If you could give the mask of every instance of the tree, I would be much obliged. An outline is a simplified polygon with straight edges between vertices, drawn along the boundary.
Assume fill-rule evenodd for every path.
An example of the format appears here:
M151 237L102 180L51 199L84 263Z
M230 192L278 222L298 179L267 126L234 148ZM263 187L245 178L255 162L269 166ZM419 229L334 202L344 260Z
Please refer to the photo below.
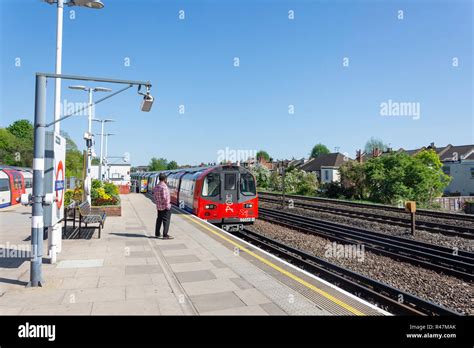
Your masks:
M406 185L406 173L411 161L411 157L403 152L396 154L372 158L365 164L365 172L367 179L367 183L370 190L370 198L375 201L390 204L394 204L400 201L409 200L413 198L412 188Z
M167 169L169 170L173 170L178 168L178 165L176 161L170 161L167 165Z
M8 165L27 167L31 167L33 160L33 145L34 129L32 124L27 120L19 120L14 122L5 129L3 127L0 136L0 163Z
M315 173L307 172L297 169L292 170L292 174L296 176L297 180L297 185L295 191L296 194L301 195L315 195L316 191L318 188L318 182L317 177Z
M368 190L366 177L364 164L350 161L343 164L339 167L341 192L345 197L349 198L353 198L361 200L366 199L368 195Z
M68 133L61 129L60 134L65 138L66 142L66 151L77 150L78 150L78 147L69 135Z
M81 151L77 150L69 150L71 151L66 151L66 171L65 176L68 177L73 177L77 178L82 179L83 173L83 154Z
M313 148L310 154L311 159L312 158L315 158L322 154L329 154L330 152L330 151L324 144L320 143L317 143Z
M15 154L17 147L18 142L16 137L12 134L5 128L0 128L0 164L7 165L17 165L18 159L19 154Z
M151 171L159 171L166 170L168 165L167 159L161 158L158 159L154 157L150 160L149 169Z
M83 156L83 152L79 150L77 146L67 132L61 130L60 133L66 140L66 170L65 177L71 177L82 178L83 174L84 161ZM92 164L94 164L94 159L92 159Z
M259 165L252 168L251 169L252 174L255 176L257 183L257 187L263 189L265 189L269 187L270 177L270 170L263 166Z
M370 159L365 166L365 174L370 192L369 197L373 200L384 203L390 203L392 204L407 200L413 200L418 202L422 205L428 205L432 203L433 199L441 195L445 187L449 184L450 178L442 170L442 164L437 154L432 150L425 150L412 157L404 153L392 154Z
M262 159L268 162L270 161L270 157L268 153L266 151L262 150L261 150L257 152L256 157L257 161L261 161Z
M34 128L32 124L29 120L23 119L14 122L10 125L8 126L7 130L16 137L21 140L26 141L27 141L32 144L33 143L34 133Z
M434 150L430 149L431 150L424 150L415 155L412 166L408 168L407 178L408 184L413 187L414 195L419 202L430 205L433 203L433 199L442 195L444 190L451 180L451 177L445 174L442 170L443 164Z
M364 149L365 153L370 154L368 153L372 153L374 149L378 149L383 152L384 151L386 151L388 147L381 139L373 137L371 137L366 143Z

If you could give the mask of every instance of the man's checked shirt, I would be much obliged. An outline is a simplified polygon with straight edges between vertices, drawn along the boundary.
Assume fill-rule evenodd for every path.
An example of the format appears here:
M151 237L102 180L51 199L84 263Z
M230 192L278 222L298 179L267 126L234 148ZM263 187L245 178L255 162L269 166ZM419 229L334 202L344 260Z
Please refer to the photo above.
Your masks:
M159 184L155 186L154 191L153 189L153 194L155 201L157 210L167 210L171 209L170 199L170 195L169 190L167 186L164 182L159 182Z

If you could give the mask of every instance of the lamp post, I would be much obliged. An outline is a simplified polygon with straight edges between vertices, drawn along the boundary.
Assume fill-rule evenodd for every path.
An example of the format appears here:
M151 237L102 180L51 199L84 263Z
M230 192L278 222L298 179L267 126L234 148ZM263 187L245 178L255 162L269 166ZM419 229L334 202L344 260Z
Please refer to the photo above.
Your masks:
M103 179L103 175L102 171L103 167L103 159L104 157L103 152L104 145L103 147L104 135L104 123L110 122L114 122L114 120L112 119L95 119L94 117L93 121L100 122L101 124L101 130L100 137L101 135L100 148L100 154L99 173L99 179L102 183Z
M91 151L92 147L92 140L93 136L92 131L92 120L93 92L111 92L112 90L108 88L100 87L88 87L80 85L69 86L70 89L82 90L88 92L89 97L88 108L88 133L84 135L86 141L87 149L86 176L84 186L84 191L86 194L86 198L89 204L91 204L91 163L92 155Z
M105 138L105 157L104 155L105 161L105 171L107 179L109 179L108 164L108 137L117 134L111 133L106 133L108 134L104 134Z
M147 81L137 81L70 75L43 73L36 73L35 106L34 120L33 177L33 190L31 195L26 193L21 195L21 204L32 206L31 230L31 244L30 279L29 286L36 287L43 285L42 270L43 245L44 223L43 217L44 213L43 206L57 203L57 199L53 193L44 193L44 174L45 170L44 166L45 150L45 132L47 128L76 114L77 111L62 117L49 123L46 122L46 82L48 78L87 81L92 81L104 83L124 84L129 85L122 89L97 101L96 104L112 97L134 86L145 86L148 92L144 97L141 107L142 111L149 111L153 102L153 98L150 94L151 83ZM143 94L138 91L141 96Z
M57 4L57 10L56 53L56 57L55 74L61 74L62 68L62 47L63 25L63 13L64 5L69 6L74 6L85 7L95 9L101 9L105 6L101 1L95 0L71 0L67 2L63 0L43 0L49 4ZM60 110L61 88L61 78L56 78L55 81L54 116L55 121L60 118ZM60 133L60 122L56 122L54 125L54 133Z

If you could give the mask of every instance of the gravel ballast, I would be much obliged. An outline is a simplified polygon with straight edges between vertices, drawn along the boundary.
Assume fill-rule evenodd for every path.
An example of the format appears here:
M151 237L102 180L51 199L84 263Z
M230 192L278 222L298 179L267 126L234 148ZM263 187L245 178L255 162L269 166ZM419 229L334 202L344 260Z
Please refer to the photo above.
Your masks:
M330 251L335 251L333 242L328 239L294 230L258 219L249 229L293 247L300 249L333 263L385 283L404 291L418 296L422 298L439 304L464 314L474 315L474 285L455 277L442 274L383 256L359 249L359 253L354 252L351 254L339 255Z
M343 216L336 213L322 212L316 211L295 206L294 208L284 207L279 204L271 203L260 201L259 206L264 208L275 209L282 211L288 211L289 213L312 217L327 221L369 230L382 233L433 244L450 248L472 252L474 251L474 240L453 236L451 236L419 230L416 231L415 236L412 236L410 230L407 228L391 224L390 222L385 223L381 222L368 221L363 218L351 217Z

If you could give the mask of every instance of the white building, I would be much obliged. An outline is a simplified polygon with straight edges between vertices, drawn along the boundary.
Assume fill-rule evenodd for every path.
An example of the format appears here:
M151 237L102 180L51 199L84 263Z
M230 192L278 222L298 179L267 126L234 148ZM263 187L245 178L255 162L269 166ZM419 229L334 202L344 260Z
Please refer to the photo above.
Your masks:
M443 170L445 174L449 175L452 179L449 185L445 188L445 193L449 195L474 196L474 154L472 159L462 159L458 161L448 162L445 161L443 164Z
M107 168L107 172L103 174L105 180L110 181L118 185L130 185L130 180L131 164L110 164L106 166L108 167L103 166L105 172L105 168ZM99 179L99 165L92 165L91 170L91 175L93 179Z
M339 169L342 164L351 159L341 153L336 153L322 154L315 158L312 158L301 165L298 168L307 172L314 172L322 184L340 181L340 174Z

